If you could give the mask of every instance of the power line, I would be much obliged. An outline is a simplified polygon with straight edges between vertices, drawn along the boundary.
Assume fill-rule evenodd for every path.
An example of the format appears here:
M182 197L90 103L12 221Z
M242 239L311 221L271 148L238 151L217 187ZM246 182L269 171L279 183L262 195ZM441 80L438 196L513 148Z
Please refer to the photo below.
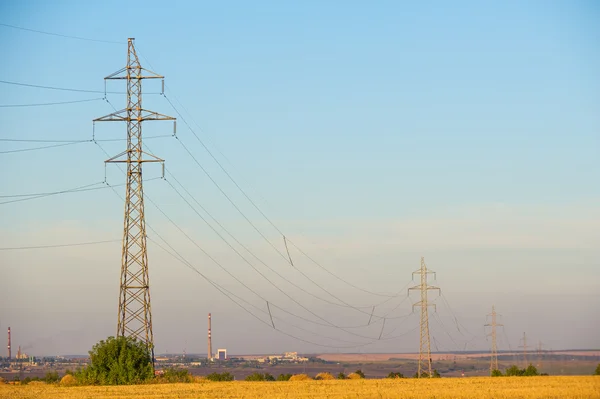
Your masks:
M191 194L171 172L167 171L167 172L183 189L205 213L239 245L254 258L282 279L291 285L297 288L303 292L327 303L337 306L347 307L367 314L357 307L342 303L333 302L312 293L282 275L266 263L228 231L224 226L203 207L195 197L191 195ZM274 284L268 279L258 270L225 239L190 203L173 185L168 179L165 179L171 187L180 197L208 226L223 241L239 256L259 274L272 284ZM331 296L336 298L336 296L327 291L326 292Z
M31 151L46 149L61 147L74 145L84 143L88 143L93 141L91 140L86 140L82 141L73 141L69 142L50 145L30 148L20 149L14 150L0 151L0 154L15 153Z
M0 80L0 83L11 85L21 86L26 87L37 88L49 90L65 91L74 92L92 93L105 94L119 94L123 95L127 92L94 90L86 89L70 88L53 86L39 85L27 83L17 82L12 81ZM152 93L143 93L146 95L150 94L155 95L162 94L157 92Z
M167 96L163 92L163 97L166 99L177 114L198 141L229 179L252 205L275 230L284 237L286 236L259 207L249 196L219 161L192 128L183 116ZM285 255L274 246L239 209L225 192L221 188L216 182L200 164L181 140L177 137L180 142L188 154L194 159L196 163L229 201L242 215L273 249L289 263L289 258L286 259ZM377 293L359 287L347 281L329 270L322 265L287 238L287 241L312 262L320 268L340 281L351 287L372 295L388 297L392 295ZM296 268L298 270L304 275L305 274Z
M61 190L52 192L48 192L25 194L1 195L0 194L0 198L20 198L18 199L2 202L0 202L0 205L10 203L26 201L45 197L50 196L71 193L99 190L109 188L105 181L103 181L78 187L71 189ZM145 180L147 182L155 180L160 179L160 177L156 177ZM124 186L126 184L119 184L111 186L114 187ZM102 184L104 186L98 187L93 187L93 186Z
M124 42L113 41L97 39L81 37L70 35L61 34L57 33L44 31L27 28L22 27L3 23L0 23L0 26L3 26L15 29L36 33L66 38L86 41L95 42L107 43L112 44L127 44Z
M0 251L28 250L56 248L71 247L93 245L103 244L108 243L119 242L122 240L117 239L115 240L108 240L88 242L78 243L59 244L51 245L30 246L16 247L6 247L0 248Z
M0 142L15 142L38 143L69 143L90 142L94 141L101 142L113 142L126 141L126 138L101 139L85 140L74 140L62 139L58 140L38 139L18 139L4 138L0 138ZM171 135L157 135L153 136L144 137L144 140L161 138L174 137Z
M91 99L88 99L71 101L59 102L46 103L24 104L8 104L0 105L0 108L4 108L25 107L48 106L61 105L79 103L102 100L105 98L95 98Z

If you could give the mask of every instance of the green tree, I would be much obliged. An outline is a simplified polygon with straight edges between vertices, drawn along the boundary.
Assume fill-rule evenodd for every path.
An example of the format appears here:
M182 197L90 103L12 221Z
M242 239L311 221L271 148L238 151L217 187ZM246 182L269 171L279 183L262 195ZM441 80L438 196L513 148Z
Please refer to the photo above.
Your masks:
M338 379L342 380L347 379L347 376L342 372L341 372L335 377Z
M599 363L595 370L595 375L600 375L600 365Z
M522 375L525 376L538 376L539 374L537 368L531 364L524 370L522 370Z
M387 377L388 378L392 379L399 378L404 378L404 375L402 373L398 372L390 372Z
M290 377L291 379L292 374L281 374L277 377L277 381L289 381Z
M161 377L160 377L162 381L171 383L184 382L192 382L192 377L187 369L170 368L165 370Z
M214 372L207 375L206 378L211 381L232 381L234 380L234 376L230 373L229 372L219 373Z
M76 377L80 383L88 384L111 385L122 385L139 383L153 378L152 358L149 350L144 343L133 338L129 337L108 337L106 341L103 340L96 344L89 353L90 357L90 365L82 369L76 373Z
M500 377L502 376L502 372L500 370L496 369L495 369L493 370L492 371L491 376L494 377Z
M514 365L513 365L506 369L505 374L507 376L519 376L523 375L524 371L518 368L518 366Z
M60 379L58 373L59 372L47 372L43 380L47 383L54 383L59 381Z

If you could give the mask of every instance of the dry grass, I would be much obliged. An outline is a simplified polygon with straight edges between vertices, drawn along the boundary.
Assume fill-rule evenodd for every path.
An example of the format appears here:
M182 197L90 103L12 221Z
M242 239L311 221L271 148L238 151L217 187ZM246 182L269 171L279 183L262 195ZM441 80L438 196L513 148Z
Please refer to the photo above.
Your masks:
M139 399L143 398L156 399L178 398L183 399L235 398L258 399L285 398L323 398L338 399L363 398L368 399L381 398L448 399L475 399L479 398L500 399L600 399L600 377L527 377L495 378L446 378L427 380L407 379L308 381L298 382L213 382L197 384L177 384L101 387L65 387L57 385L16 386L6 385L0 386L0 398L5 399L69 399L106 398Z

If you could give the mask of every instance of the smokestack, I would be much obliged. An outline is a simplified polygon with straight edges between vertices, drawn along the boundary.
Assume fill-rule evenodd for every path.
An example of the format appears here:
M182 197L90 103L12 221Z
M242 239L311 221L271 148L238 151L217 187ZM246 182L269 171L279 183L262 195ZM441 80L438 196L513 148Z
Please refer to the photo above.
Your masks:
M212 348L211 329L211 313L209 313L208 316L208 348L207 357L209 360L212 359Z
M11 358L11 329L12 328L8 327L8 343L7 347L8 353L8 359L10 362Z

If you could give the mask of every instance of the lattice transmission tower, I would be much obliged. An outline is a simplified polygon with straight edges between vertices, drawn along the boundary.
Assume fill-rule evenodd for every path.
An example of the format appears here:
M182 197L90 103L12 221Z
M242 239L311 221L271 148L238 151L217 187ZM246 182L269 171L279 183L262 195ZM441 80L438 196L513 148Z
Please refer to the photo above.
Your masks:
M154 352L148 266L147 243L144 208L142 165L147 162L156 162L163 163L163 170L165 161L142 150L142 125L143 121L175 120L175 118L147 110L142 107L142 79L164 79L164 77L142 67L134 46L134 38L128 38L127 66L106 77L105 80L127 80L126 108L94 120L96 122L118 121L127 123L127 150L104 162L109 163L126 163L127 167L123 239L117 331L117 337L125 336L134 338L145 343L151 352L154 364Z
M493 305L492 308L492 312L486 316L491 317L491 322L484 325L491 328L491 332L487 335L492 337L491 351L490 370L490 375L492 375L494 370L498 370L497 347L497 340L496 327L504 325L502 324L497 324L497 314Z
M420 327L420 340L419 359L417 375L420 379L426 367L428 377L432 378L432 364L430 342L428 307L432 306L436 307L436 304L428 304L428 290L437 290L441 294L440 288L428 285L427 278L428 274L433 274L435 280L435 272L428 270L423 257L421 257L421 265L419 270L413 272L413 278L415 274L420 274L420 284L408 289L410 294L410 290L419 290L421 293L421 300L413 305L413 311L415 306L420 306L421 310Z
M527 353L527 339L525 331L523 334L522 342L523 340L523 345L518 346L523 348L523 350L524 368L527 368L529 364L528 362Z

